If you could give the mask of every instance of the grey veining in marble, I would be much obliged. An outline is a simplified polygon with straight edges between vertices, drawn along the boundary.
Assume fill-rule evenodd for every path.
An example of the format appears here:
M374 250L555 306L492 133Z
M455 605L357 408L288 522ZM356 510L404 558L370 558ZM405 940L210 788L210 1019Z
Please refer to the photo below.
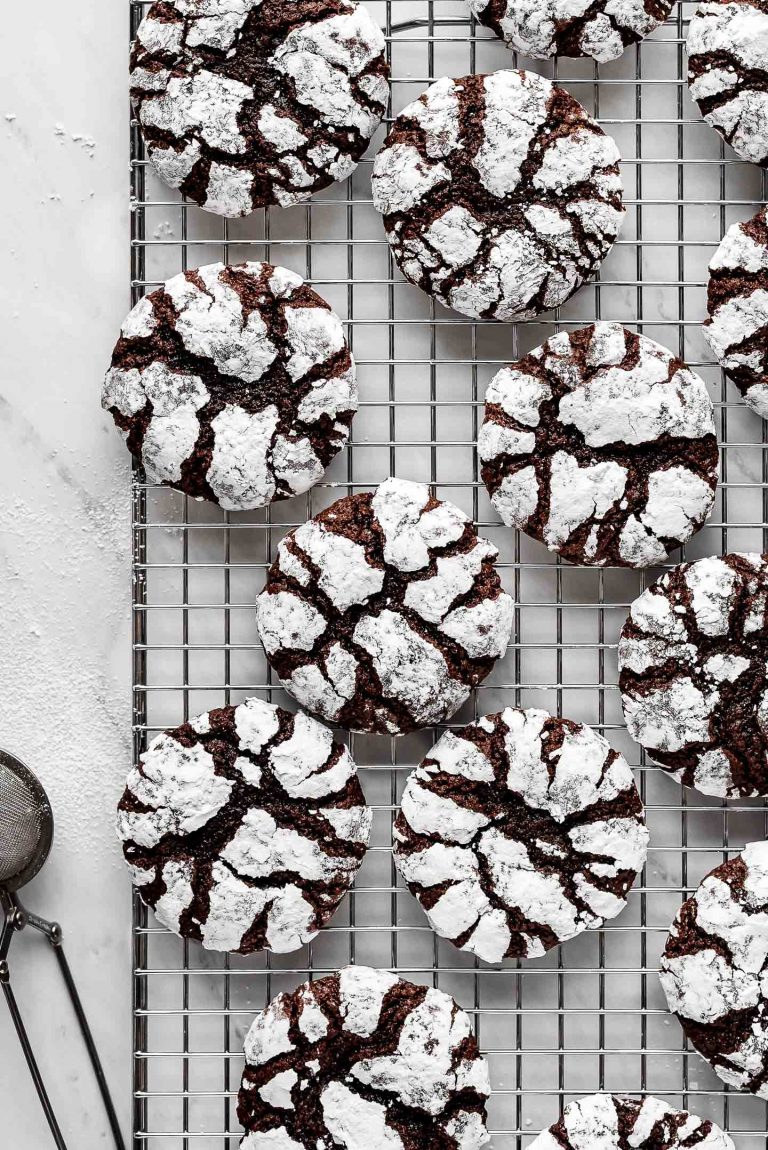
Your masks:
M56 812L56 838L51 858L24 894L30 906L58 919L127 1132L130 1112L130 892L112 828L112 811L130 760L129 474L125 450L99 405L99 382L128 299L127 95L125 73L128 7L119 0L87 0L75 6L42 0L33 7L11 6L3 14L0 74L0 200L0 597L2 604L0 675L0 742L19 754L40 774ZM68 1145L82 1150L110 1145L106 1122L53 956L40 936L18 936L11 951L13 981ZM46 1150L52 1143L7 1015L0 1002L0 1144L19 1150Z

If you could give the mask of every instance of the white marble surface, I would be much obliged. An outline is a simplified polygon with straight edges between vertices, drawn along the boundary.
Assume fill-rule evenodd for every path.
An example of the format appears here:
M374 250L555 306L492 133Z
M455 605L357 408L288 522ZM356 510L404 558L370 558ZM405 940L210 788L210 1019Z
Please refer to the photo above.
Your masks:
M129 468L123 446L99 406L99 383L122 315L127 309L129 253L126 54L128 5L121 0L81 0L76 6L41 0L33 8L12 5L4 12L0 72L1 257L0 296L0 591L3 607L0 671L0 744L16 751L38 772L50 796L56 817L56 843L44 871L24 892L29 906L58 918L127 1134L130 1114L130 894L112 829L114 805L130 760ZM17 937L11 953L13 980L68 1146L81 1150L110 1145L105 1118L52 955L38 936ZM44 1150L52 1144L5 1009L0 1002L0 1143L16 1150Z

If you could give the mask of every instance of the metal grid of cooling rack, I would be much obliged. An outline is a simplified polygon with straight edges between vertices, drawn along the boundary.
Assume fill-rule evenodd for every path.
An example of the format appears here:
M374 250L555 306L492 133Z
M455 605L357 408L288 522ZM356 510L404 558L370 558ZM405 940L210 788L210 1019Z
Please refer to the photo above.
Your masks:
M312 282L344 318L359 368L361 402L351 443L310 495L253 514L228 514L134 478L134 711L136 756L152 734L202 710L257 694L291 704L272 680L257 639L252 606L281 535L344 493L371 487L390 474L424 480L466 509L499 547L502 578L518 604L509 652L453 724L506 705L539 705L596 726L636 767L652 833L649 861L620 919L535 961L486 967L436 938L397 877L391 860L391 821L407 771L418 762L439 732L429 731L397 740L352 736L350 741L375 818L373 840L351 896L312 946L290 956L219 957L158 929L137 898L134 905L134 1147L194 1150L233 1147L240 1136L235 1110L243 1036L253 1016L276 993L352 960L385 967L451 992L472 1016L491 1069L493 1094L489 1110L494 1150L522 1147L574 1096L599 1089L655 1094L716 1119L745 1148L766 1135L766 1104L727 1090L683 1040L677 1022L667 1014L655 971L667 927L681 899L729 852L768 832L768 810L761 802L720 803L684 790L642 759L624 731L616 686L616 639L629 603L656 573L577 569L556 561L542 547L499 526L479 479L474 446L485 386L496 369L564 326L611 318L640 329L689 359L712 387L722 446L722 481L712 521L687 548L688 559L732 549L768 550L768 443L763 422L746 410L713 365L701 334L708 258L729 223L750 216L767 191L757 170L735 160L698 116L686 89L684 40L693 6L685 2L648 42L599 70L587 61L519 62L560 80L615 135L622 152L628 220L599 277L556 314L520 325L476 324L434 305L394 270L370 196L370 159L345 183L320 194L309 206L269 211L228 223L179 202L146 167L135 123L131 128L132 301L170 275L206 262L263 258L292 267ZM463 0L374 0L370 6L386 33L393 78L391 112L396 113L434 78L517 65L517 60L469 17ZM132 35L149 0L129 0Z

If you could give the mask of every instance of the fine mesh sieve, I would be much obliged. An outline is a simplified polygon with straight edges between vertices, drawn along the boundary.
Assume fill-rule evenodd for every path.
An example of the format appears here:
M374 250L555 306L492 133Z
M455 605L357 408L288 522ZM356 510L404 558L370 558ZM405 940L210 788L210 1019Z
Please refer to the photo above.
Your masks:
M7 891L17 891L38 873L48 855L53 838L53 814L45 792L34 774L17 758L0 748L0 885Z
M15 893L36 875L48 857L53 837L53 813L44 788L30 769L14 755L0 748L0 906L5 918L0 924L0 987L4 996L57 1150L68 1150L47 1092L11 984L11 972L8 957L13 937L28 926L46 936L53 949L84 1039L102 1097L117 1150L125 1150L122 1135L103 1070L63 946L61 927L25 909Z

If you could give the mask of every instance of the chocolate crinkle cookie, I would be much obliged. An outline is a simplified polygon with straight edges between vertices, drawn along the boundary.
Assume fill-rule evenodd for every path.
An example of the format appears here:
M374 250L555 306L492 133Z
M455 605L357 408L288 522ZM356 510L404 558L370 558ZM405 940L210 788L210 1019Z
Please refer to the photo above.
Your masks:
M768 36L768 2L761 0L705 0L697 9L690 22L687 43L689 89L704 118L731 146L740 158L764 166L768 166L768 56L765 49Z
M615 323L600 323L572 332L560 332L516 363L499 371L486 393L486 412L478 443L484 481L502 521L543 542L552 551L577 564L646 567L662 561L670 550L686 542L702 525L711 511L720 469L713 410L704 381L664 347Z
M470 519L455 505L435 499L425 484L390 478L374 492L345 497L283 539L257 606L258 627L268 658L286 689L307 709L338 725L359 731L401 734L448 719L456 712L505 651L513 621L513 602L503 591L494 564L499 552L488 540L479 537Z
M704 325L704 334L718 362L735 384L747 404L763 418L768 418L768 210L764 206L748 221L731 225L710 262L707 303L709 316Z
M248 510L307 491L346 443L357 404L356 369L340 321L329 305L294 272L262 262L229 266L215 264L182 273L139 301L125 320L102 390L102 406L111 412L132 453L142 461L149 482L169 485L191 496L211 500L227 510Z
M513 50L538 59L547 59L555 55L569 57L590 57L601 63L617 59L627 47L640 41L666 20L673 6L673 0L580 0L576 3L570 0L475 0L469 0L469 7L478 21L491 29Z
M575 1100L566 1106L560 1119L530 1143L529 1150L642 1150L735 1150L732 1140L712 1121L675 1108L648 1094L641 1100L601 1093Z
M725 1083L768 1100L768 998L765 991L768 978L768 842L748 843L741 854L714 869L680 909L670 930L660 967L660 977L669 1007L677 1016L689 1041Z
M312 719L252 698L242 704L211 711L155 738L130 774L118 811L117 828L136 888L164 926L183 937L200 941L207 949L245 953L266 949L281 953L293 951L310 941L332 916L359 869L367 844L373 815L366 804L348 748L333 741L330 731Z
M768 670L766 660L766 600L768 596L768 562L764 555L735 553L681 564L670 571L633 602L619 642L619 682L625 719L630 735L679 781L711 796L729 797L768 795Z
M163 180L208 211L235 218L268 204L290 205L305 201L315 192L349 175L361 158L386 109L389 89L384 36L363 5L341 0L162 0L152 5L139 27L131 56L131 95L150 160Z
M277 996L254 1022L245 1040L245 1068L238 1100L238 1117L246 1131L241 1150L393 1150L479 1150L489 1139L486 1124L486 1100L490 1092L488 1065L479 1053L468 1016L447 993L407 982L384 970L352 966Z
M506 70L484 75L440 79L400 113L373 165L373 205L383 214L388 240L397 264L407 279L466 316L507 321L529 317L562 304L599 266L617 237L624 215L617 145L563 88L531 72Z
M586 726L533 709L510 709L485 717L456 733L447 732L408 779L394 827L394 851L397 868L426 913L435 933L488 962L540 956L552 947L616 916L625 906L628 891L645 862L648 838L642 805L629 765L602 737Z

